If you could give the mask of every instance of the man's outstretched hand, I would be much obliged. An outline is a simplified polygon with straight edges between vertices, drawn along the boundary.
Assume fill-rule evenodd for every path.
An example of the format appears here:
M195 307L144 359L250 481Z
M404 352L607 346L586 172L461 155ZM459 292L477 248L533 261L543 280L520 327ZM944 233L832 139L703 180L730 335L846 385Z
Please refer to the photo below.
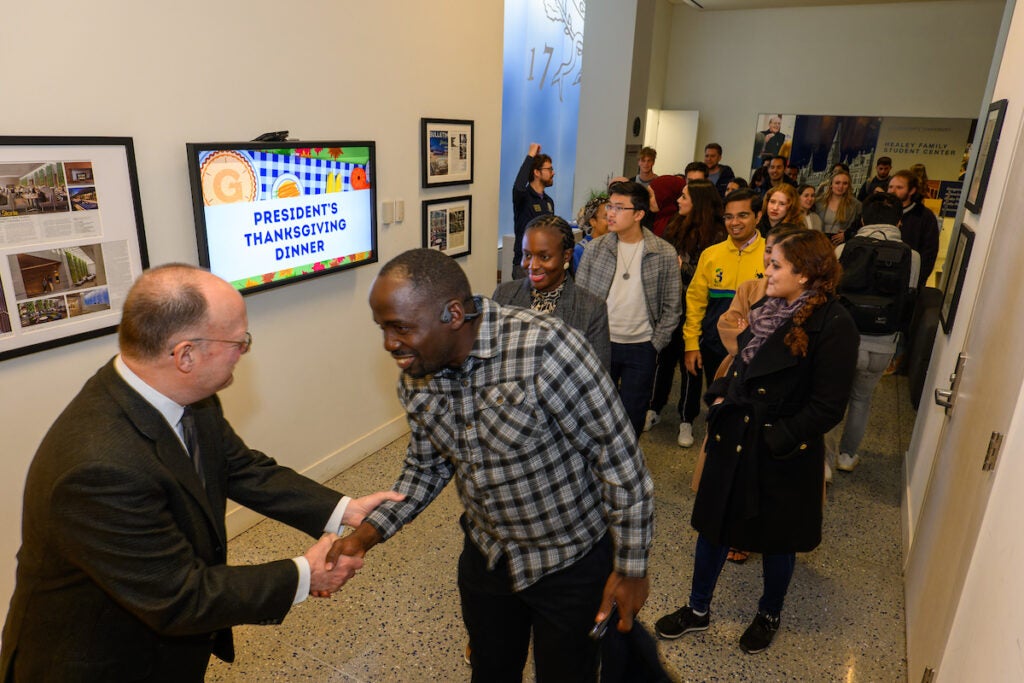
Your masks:
M359 498L350 501L342 518L342 524L355 528L362 524L364 518L383 502L387 501L400 502L405 499L405 495L389 490L381 491Z

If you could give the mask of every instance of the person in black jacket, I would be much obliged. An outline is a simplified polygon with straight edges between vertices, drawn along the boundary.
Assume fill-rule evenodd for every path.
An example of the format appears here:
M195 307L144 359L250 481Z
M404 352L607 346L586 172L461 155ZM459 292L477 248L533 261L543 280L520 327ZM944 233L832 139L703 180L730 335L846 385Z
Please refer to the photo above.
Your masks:
M730 546L763 553L764 589L754 620L739 640L741 649L751 655L768 648L779 626L781 612L795 564L795 553L812 551L821 541L824 476L824 435L842 419L855 373L859 335L853 319L834 295L841 271L831 243L823 233L807 230L793 234L775 243L766 272L768 294L750 310L749 325L737 338L738 353L729 372L709 386L706 459L690 522L698 532L691 591L688 605L657 620L655 629L662 638L677 638L688 632L703 630L709 627L711 598Z
M903 205L903 213L900 225L902 241L920 254L921 265L917 286L918 292L923 289L935 265L939 246L939 230L937 220L934 213L924 205L917 176L908 170L902 170L894 173L889 183L889 191L900 199Z
M544 191L553 185L554 172L551 157L541 153L541 146L537 143L531 143L528 153L515 179L512 190L514 219L514 246L512 278L517 279L523 277L524 273L521 266L522 254L522 240L526 225L537 216L555 213L553 200Z

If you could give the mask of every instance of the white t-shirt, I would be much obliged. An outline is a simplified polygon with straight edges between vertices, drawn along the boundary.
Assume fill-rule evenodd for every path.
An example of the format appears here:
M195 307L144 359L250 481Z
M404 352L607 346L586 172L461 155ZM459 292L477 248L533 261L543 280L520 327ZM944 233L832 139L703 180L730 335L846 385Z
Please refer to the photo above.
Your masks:
M619 240L617 247L617 261L615 274L607 298L610 340L616 343L641 343L652 340L653 328L649 319L643 285L641 267L644 250L643 240L633 244L627 244ZM628 279L622 276L629 273Z

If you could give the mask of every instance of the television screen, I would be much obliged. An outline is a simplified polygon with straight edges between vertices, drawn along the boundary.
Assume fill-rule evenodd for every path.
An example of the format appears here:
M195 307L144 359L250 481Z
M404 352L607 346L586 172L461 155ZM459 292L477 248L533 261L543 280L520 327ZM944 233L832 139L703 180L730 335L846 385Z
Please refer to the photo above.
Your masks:
M187 149L200 263L245 294L378 261L377 237L374 142L289 142L187 143Z

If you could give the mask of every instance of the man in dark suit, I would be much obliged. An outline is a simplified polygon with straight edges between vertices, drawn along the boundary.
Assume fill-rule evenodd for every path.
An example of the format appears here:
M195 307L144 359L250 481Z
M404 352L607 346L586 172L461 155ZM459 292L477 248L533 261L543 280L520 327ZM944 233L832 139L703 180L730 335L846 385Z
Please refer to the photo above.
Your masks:
M227 282L195 267L174 264L149 270L134 284L126 299L119 335L121 353L90 379L47 432L30 467L26 483L16 586L3 632L0 678L5 681L202 681L211 653L232 662L234 654L230 627L236 624L276 624L311 592L328 595L350 579L363 562L346 558L328 564L325 556L342 524L355 525L383 499L400 500L400 495L385 491L355 501L310 480L245 445L225 420L216 392L231 384L234 366L252 344L243 300ZM253 566L226 566L225 505L227 497L321 539L302 556Z

